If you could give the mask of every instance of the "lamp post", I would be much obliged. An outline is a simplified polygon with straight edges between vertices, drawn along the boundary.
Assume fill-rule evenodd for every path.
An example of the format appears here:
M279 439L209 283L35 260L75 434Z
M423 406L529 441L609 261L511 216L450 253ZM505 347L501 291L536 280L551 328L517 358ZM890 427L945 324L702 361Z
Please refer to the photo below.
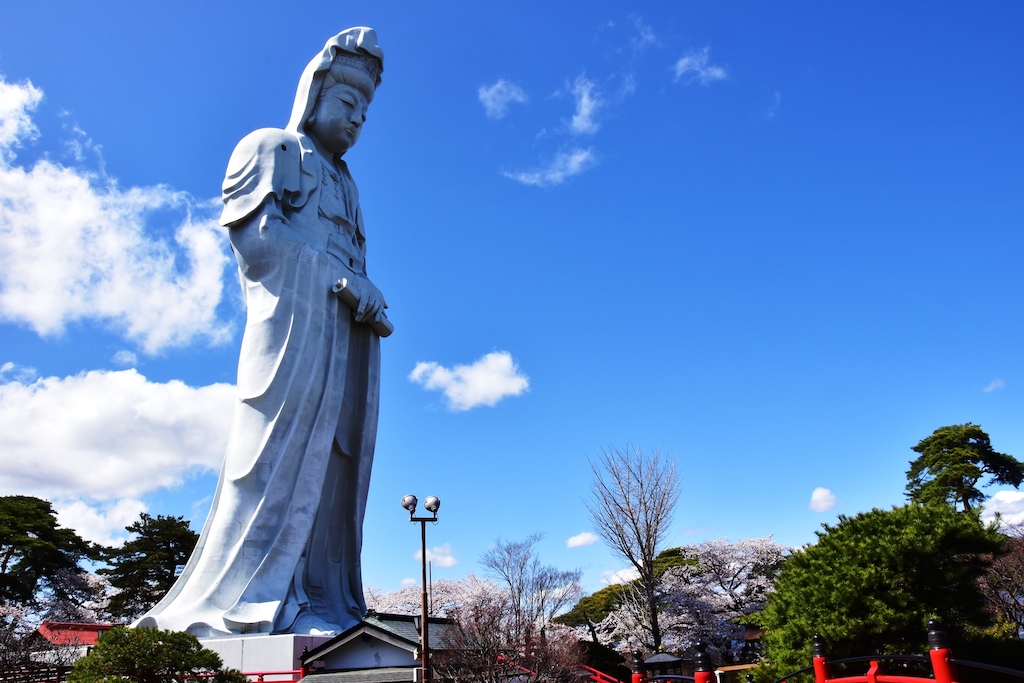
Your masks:
M429 662L428 619L427 568L426 537L426 522L437 522L437 512L440 506L440 499L434 496L428 497L424 502L425 509L433 515L429 517L415 517L418 500L414 495L407 495L402 499L401 504L409 513L411 522L419 522L421 526L421 544L422 578L420 639L421 649L421 675L419 679L422 683L429 683L431 679Z

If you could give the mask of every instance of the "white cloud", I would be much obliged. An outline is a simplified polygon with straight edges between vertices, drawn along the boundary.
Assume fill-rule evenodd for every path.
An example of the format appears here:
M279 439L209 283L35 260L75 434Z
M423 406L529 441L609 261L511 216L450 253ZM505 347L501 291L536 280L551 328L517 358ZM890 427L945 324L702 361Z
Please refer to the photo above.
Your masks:
M118 350L112 358L113 362L122 366L129 367L137 365L138 359L136 354L127 350Z
M411 578L405 578L401 580L400 584L402 587L415 585L419 582L415 579ZM417 555L417 559L419 559L419 555Z
M547 167L538 170L519 172L503 172L506 177L527 185L542 187L547 187L559 185L572 177L580 174L596 165L597 161L596 156L591 148L584 149L576 148L568 152L559 153Z
M506 396L518 396L529 388L529 380L516 365L508 351L499 351L487 354L470 365L457 365L450 369L433 362L419 362L408 377L412 382L422 384L427 390L442 390L447 398L449 408L454 411L465 411L481 405L493 406Z
M566 544L566 548L574 548L590 546L600 539L596 534L589 532L583 532L567 539Z
M487 116L496 119L501 119L506 115L510 104L515 103L524 104L528 101L528 97L521 87L504 79L500 79L491 86L480 86L478 93L479 101L483 104Z
M427 560L437 566L445 568L454 566L457 562L453 554L452 548L449 543L431 548L427 548ZM417 550L413 557L417 560L422 561L422 552Z
M570 130L576 134L592 134L597 132L599 125L594 119L597 112L604 104L596 90L596 84L588 79L583 75L579 75L569 89L576 101L576 110L570 122Z
M628 568L616 571L611 570L607 570L601 573L600 578L601 582L607 585L622 584L627 583L639 577L639 572L633 567Z
M213 204L197 202L186 194L163 186L122 188L103 172L66 167L44 158L28 168L14 163L13 149L37 134L30 115L43 94L30 84L8 84L0 76L0 319L27 325L40 335L59 335L69 322L90 320L108 324L151 354L172 346L185 345L200 337L215 343L230 339L230 327L217 316L216 309L221 300L224 270L229 260L223 231L210 215ZM147 234L147 217L156 211L174 210L179 216L173 246Z
M675 80L679 81L684 75L691 74L687 81L689 83L695 80L706 86L714 81L724 79L728 76L724 68L709 64L709 49L706 47L700 50L691 51L679 59L674 66Z
M991 523L997 513L1001 513L1001 522L1005 525L1012 525L1024 523L1024 492L1013 490L1002 490L996 492L984 505L982 518Z
M822 487L818 487L813 490L808 508L816 512L825 512L834 508L836 503L836 497L829 489Z
M15 493L63 501L66 513L79 520L88 518L73 502L77 500L114 501L100 514L116 523L128 502L160 488L176 487L194 473L216 470L221 462L232 417L235 393L232 385L220 384L194 388L176 380L165 383L151 382L134 370L94 371L70 377L45 377L30 383L5 380L0 385L0 496Z
M81 500L53 502L59 522L62 526L74 529L85 540L109 546L119 546L126 540L127 534L125 527L138 520L141 513L147 511L147 505L136 499L131 498L119 500L111 504L99 506L91 506Z
M29 114L37 107L44 93L29 82L22 84L9 84L0 75L0 158L8 162L14 159L12 148L19 146L22 141L33 139L39 134Z
M1005 380L996 378L982 390L986 393L990 393L1004 388L1006 385Z

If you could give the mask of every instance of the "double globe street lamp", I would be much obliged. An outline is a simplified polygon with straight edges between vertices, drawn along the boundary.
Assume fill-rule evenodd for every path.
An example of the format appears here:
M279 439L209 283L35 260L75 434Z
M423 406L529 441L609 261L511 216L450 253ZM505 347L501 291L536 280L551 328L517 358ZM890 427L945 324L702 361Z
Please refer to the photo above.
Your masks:
M419 679L422 683L427 683L431 680L429 664L427 571L426 522L437 522L437 512L440 506L440 499L435 496L428 497L424 502L424 508L431 513L431 517L415 517L418 500L415 495L407 495L402 499L401 504L409 513L411 522L419 522L421 526L421 544L422 578L420 633L421 657L421 671Z

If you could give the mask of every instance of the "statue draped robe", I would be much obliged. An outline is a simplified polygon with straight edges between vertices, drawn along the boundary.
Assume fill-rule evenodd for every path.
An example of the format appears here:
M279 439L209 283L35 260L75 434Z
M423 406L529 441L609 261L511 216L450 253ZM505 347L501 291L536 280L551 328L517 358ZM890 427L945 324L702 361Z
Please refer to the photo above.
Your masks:
M187 631L199 636L309 631L309 623L328 630L346 629L360 622L365 612L360 567L362 527L376 435L379 389L379 336L366 324L355 322L351 311L331 290L340 278L365 277L365 233L355 185L343 160L325 158L299 130L261 129L242 139L232 156L224 184L224 211L220 222L228 227L247 307L247 319L239 360L236 407L218 488L197 548L171 591L138 624Z

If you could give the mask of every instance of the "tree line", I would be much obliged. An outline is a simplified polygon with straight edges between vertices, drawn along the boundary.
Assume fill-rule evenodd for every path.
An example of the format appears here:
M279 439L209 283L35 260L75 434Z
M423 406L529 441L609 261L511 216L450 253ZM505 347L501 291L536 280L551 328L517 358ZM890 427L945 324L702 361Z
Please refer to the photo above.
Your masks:
M657 452L646 454L634 447L604 451L592 464L593 480L588 506L595 527L610 549L635 570L636 579L587 596L557 621L575 626L581 636L625 652L638 648L649 653L667 649L685 656L701 641L719 662L759 659L758 680L770 681L810 663L812 636L822 634L833 657L926 651L927 620L937 618L943 623L957 653L1009 666L1024 660L1024 532L981 519L982 487L992 484L1017 487L1024 481L1024 462L994 449L982 427L969 423L940 428L911 448L918 455L908 464L905 505L838 517L838 523L822 525L815 542L798 549L785 549L768 539L710 541L690 547L664 549L664 542L679 491L674 461ZM762 651L754 652L741 636L746 625L763 630Z
M634 579L579 598L565 614L508 606L510 601L564 594L566 585L577 591L579 574L541 566L535 556L536 535L518 543L502 541L480 561L489 579L467 578L466 591L455 584L443 588L442 612L456 620L460 661L486 666L496 651L541 659L544 642L556 643L548 659L557 662L567 627L589 657L603 657L607 669L635 648L650 654L664 649L687 657L701 642L719 663L758 661L757 680L770 681L810 663L812 636L824 636L831 657L925 652L928 620L939 618L958 656L1012 666L1024 659L1024 531L981 519L982 488L990 484L1018 487L1024 480L1024 463L993 448L989 436L976 424L943 426L911 448L917 455L907 468L906 504L839 517L835 524L823 524L816 541L801 548L788 549L768 538L739 540L718 539L683 547L665 547L679 491L675 460L657 451L646 453L636 447L604 450L591 464L593 478L587 506L595 528L611 550L633 570ZM397 592L370 596L380 608L416 611L416 595ZM514 577L558 576L558 581L535 584L509 581L509 567L517 567ZM500 676L460 669L461 680L500 680ZM756 647L744 636L750 628L763 633ZM493 634L512 634L497 643ZM559 680L552 669L544 680Z
M34 630L44 621L129 623L153 606L169 589L199 538L183 517L142 514L139 519L126 527L131 537L117 548L84 541L74 530L61 526L50 502L34 496L0 496L0 646L0 669L19 663L27 657L25 646Z
M760 660L758 679L768 681L809 663L812 635L822 634L832 657L924 651L927 620L940 618L958 655L1011 665L1024 659L1024 532L982 521L983 487L992 483L1017 487L1024 481L1024 463L993 448L988 435L976 424L944 426L911 448L918 455L908 464L905 505L844 516L818 531L816 541L798 549L785 548L771 539L711 540L689 546L665 547L680 488L674 458L633 447L604 450L591 464L593 479L587 505L595 528L612 551L632 569L633 579L583 596L578 569L564 570L540 562L538 533L523 540L499 540L479 560L485 575L433 584L431 613L452 618L445 645L433 661L437 672L458 680L498 681L532 672L532 680L571 680L577 662L584 658L606 671L624 663L621 655L639 648L648 654L665 649L687 657L700 642L722 663ZM60 527L50 504L35 497L0 497L0 645L17 639L17 629L42 619L131 621L164 596L198 540L183 518L146 515L127 527L132 537L117 549L87 543L71 530ZM367 590L367 605L378 612L419 613L419 588L384 593ZM743 636L750 627L764 631L758 648Z

